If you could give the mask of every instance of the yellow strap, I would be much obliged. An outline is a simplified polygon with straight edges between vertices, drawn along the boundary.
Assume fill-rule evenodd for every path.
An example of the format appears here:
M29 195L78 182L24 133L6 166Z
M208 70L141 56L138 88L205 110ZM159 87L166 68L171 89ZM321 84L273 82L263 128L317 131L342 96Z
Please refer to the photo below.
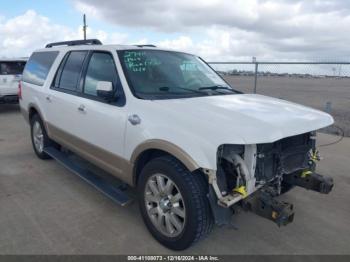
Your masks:
M233 190L233 191L238 193L242 195L244 199L247 195L247 192L245 186L241 186L239 187L238 187L234 189Z
M316 150L314 151L312 151L311 158L311 160L315 162L319 160L318 157L318 151Z
M279 215L278 212L274 211L272 211L271 216L273 219L277 219L278 215Z
M312 174L312 171L308 170L304 170L301 174L301 177L304 178Z

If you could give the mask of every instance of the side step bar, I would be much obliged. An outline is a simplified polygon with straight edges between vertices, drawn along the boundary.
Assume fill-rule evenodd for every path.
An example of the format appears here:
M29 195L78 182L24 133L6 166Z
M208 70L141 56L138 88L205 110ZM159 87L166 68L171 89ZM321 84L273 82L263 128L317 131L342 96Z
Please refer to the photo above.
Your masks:
M112 200L121 206L125 206L131 203L132 199L126 194L125 189L125 184L119 185L114 185L110 182L105 180L100 176L78 164L69 158L67 154L60 151L53 147L48 147L44 149L47 154L67 168L69 170L80 177L86 182L93 186Z

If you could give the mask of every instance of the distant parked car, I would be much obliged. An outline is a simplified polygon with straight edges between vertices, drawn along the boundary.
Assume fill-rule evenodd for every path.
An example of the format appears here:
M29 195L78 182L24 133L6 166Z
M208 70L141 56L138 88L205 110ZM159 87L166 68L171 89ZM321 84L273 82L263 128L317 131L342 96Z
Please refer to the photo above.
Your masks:
M21 79L24 68L26 63L26 59L20 58L22 59L0 59L0 103L18 103L18 84Z

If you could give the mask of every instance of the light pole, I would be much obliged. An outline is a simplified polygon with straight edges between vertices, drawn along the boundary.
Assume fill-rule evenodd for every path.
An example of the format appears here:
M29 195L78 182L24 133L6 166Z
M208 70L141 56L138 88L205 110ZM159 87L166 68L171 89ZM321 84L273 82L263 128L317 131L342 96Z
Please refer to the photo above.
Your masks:
M87 29L86 20L86 16L84 13L83 18L83 26L84 40L86 40L86 33Z

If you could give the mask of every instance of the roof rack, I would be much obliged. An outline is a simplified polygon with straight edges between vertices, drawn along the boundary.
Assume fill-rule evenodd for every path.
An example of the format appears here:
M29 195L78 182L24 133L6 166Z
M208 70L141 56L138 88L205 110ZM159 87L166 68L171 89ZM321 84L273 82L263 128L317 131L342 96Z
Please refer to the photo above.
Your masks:
M88 39L86 40L78 40L68 41L58 42L50 43L45 46L45 48L50 48L56 46L61 46L65 45L67 46L84 45L102 45L102 42L100 40L96 39Z
M136 45L134 46L141 47L158 47L152 44L145 44L143 45Z

